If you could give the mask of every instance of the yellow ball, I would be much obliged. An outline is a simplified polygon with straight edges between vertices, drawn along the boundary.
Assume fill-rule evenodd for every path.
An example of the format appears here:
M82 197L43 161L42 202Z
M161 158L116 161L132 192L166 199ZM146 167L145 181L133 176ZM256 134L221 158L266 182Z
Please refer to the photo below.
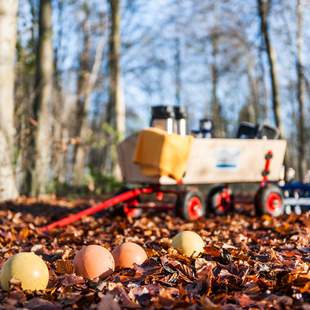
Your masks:
M44 290L47 286L49 278L49 272L46 263L38 256L32 252L22 252L9 258L4 264L1 270L0 278L1 286L4 290L9 290L9 281L13 278L21 282L22 289L27 290Z
M182 254L189 257L196 257L202 252L203 252L205 244L201 237L196 233L191 231L182 231L184 232L180 232L175 236L173 237L172 242L172 246Z

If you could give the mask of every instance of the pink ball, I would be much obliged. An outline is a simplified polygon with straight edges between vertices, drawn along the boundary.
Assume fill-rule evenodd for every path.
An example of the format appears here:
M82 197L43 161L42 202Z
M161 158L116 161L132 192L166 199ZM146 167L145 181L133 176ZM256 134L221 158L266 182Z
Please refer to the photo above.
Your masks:
M76 274L88 279L93 279L100 276L107 276L114 272L115 267L115 263L112 254L108 250L101 246L97 245L90 245L88 246L84 246L77 252L73 261L74 266Z
M145 251L140 245L130 242L126 242L121 245L115 248L112 253L115 261L116 266L120 267L121 268L133 268L135 264L140 265L147 259L147 255Z

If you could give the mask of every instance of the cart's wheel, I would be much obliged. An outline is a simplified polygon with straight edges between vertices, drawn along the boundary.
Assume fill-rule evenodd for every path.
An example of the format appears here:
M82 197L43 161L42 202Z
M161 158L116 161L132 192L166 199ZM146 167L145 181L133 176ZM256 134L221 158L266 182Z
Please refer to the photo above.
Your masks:
M234 197L230 188L224 185L213 187L210 191L207 198L207 205L211 212L212 212L218 215L222 215L227 213L233 210L234 208Z
M255 204L256 214L259 215L266 214L266 213L271 215L275 217L282 215L284 212L283 195L281 190L279 187L272 184L269 184L265 186L260 188L256 194L255 199Z
M187 220L196 220L201 217L204 217L206 213L206 209L203 196L201 192L197 190L191 190L184 193L183 193L178 196L177 205L177 211L180 216Z
M127 203L124 203L123 208L123 213L126 217L131 218L137 218L141 216L142 214L142 209L140 208L138 208L139 203L139 199L134 199L134 200Z

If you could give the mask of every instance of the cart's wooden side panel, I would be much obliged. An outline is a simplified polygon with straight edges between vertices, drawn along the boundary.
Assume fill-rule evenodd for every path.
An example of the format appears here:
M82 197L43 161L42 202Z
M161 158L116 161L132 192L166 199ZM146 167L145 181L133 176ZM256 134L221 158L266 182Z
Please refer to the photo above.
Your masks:
M261 173L264 167L265 155L270 149L273 153L273 157L271 162L269 180L274 181L279 180L284 159L286 145L286 141L282 140L254 140L232 139L195 139L193 143L190 157L188 162L186 175L184 179L185 184L231 183L248 182L259 182L261 179ZM139 166L133 163L137 135L128 138L121 143L118 148L119 159L124 181L131 183L146 183L175 184L174 180L168 177L147 177L141 174Z
M271 162L269 179L276 182L280 177L285 154L286 144L285 140L252 140L230 139L195 139L192 148L192 152L188 164L187 172L184 181L186 183L200 184L201 183L219 183L258 182L262 178L261 173L264 167L265 159L265 154L270 150L274 154Z

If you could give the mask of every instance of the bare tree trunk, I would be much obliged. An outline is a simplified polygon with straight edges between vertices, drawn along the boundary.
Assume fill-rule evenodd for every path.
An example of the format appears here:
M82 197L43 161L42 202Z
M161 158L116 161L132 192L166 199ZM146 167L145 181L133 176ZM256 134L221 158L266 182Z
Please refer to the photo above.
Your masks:
M263 54L262 47L259 47L258 56L258 66L259 70L258 77L258 84L260 85L259 90L259 95L261 102L261 109L262 119L265 123L266 119L267 121L269 108L267 98L267 89L265 81L265 70L263 58Z
M304 98L305 88L303 66L302 54L303 40L302 29L303 25L302 0L296 0L296 31L297 53L296 58L297 80L297 97L299 110L298 125L298 131L299 135L298 144L298 158L299 156L298 165L299 178L303 182L305 173L307 169L306 154L306 150L305 129L304 122L305 116Z
M305 86L309 99L310 97L310 85L309 81L305 75L303 77L305 82Z
M271 82L272 96L272 103L275 123L280 132L281 137L284 137L284 130L281 115L281 107L278 82L276 66L276 58L274 50L272 47L270 39L268 19L269 10L270 2L269 0L257 0L258 10L258 14L260 19L260 23L261 33L263 37L265 44L267 55L269 67L269 74Z
M57 3L57 22L59 26L57 34L57 41L56 46L54 50L54 91L52 109L53 122L52 123L52 133L51 158L51 165L53 168L53 180L57 182L65 182L65 169L66 157L67 153L66 148L64 144L65 138L67 131L67 121L65 118L65 105L66 103L61 82L60 59L60 51L63 37L64 33L63 29L64 23L63 11L64 11L64 0L58 0Z
M180 106L181 102L181 45L180 38L176 38L175 41L175 104L178 106Z
M107 120L109 124L113 129L115 136L112 140L110 146L110 168L111 172L114 176L119 177L119 168L117 164L116 149L116 141L125 134L125 107L123 101L121 85L120 62L120 49L121 45L120 30L120 0L109 0L111 20L111 26L109 40L109 63L110 75L109 96L109 100L107 114Z
M83 119L81 119L80 138L82 145L77 149L74 169L74 173L76 181L80 182L84 173L85 163L90 149L88 145L83 145L91 135L92 131L89 123L87 117L90 105L91 94L99 75L100 67L102 63L104 48L104 36L102 33L102 37L97 46L96 51L94 62L86 85L84 100L85 110Z
M16 34L16 20L18 1L16 0L0 0L0 200L6 200L16 198L18 194L16 186L13 164L14 158L14 137L15 133L14 124L14 66L15 56Z
M94 61L92 67L91 64L90 52L91 44L90 39L91 29L89 23L89 17L90 11L86 4L84 7L85 13L85 18L82 25L83 35L84 33L83 50L80 59L80 72L78 82L78 95L75 120L75 126L73 136L78 140L73 149L73 169L74 183L78 185L83 181L84 170L87 157L89 151L89 147L87 144L87 139L89 139L91 134L91 129L87 118L90 104L91 94L97 81L103 56L105 39L103 33L97 44Z
M255 75L253 66L253 59L249 57L249 60L247 64L247 74L250 92L249 105L249 110L251 118L251 122L255 123L259 122L261 109L260 105L259 86L259 80Z
M225 122L222 116L222 108L220 102L219 102L217 93L218 89L218 70L217 65L218 43L218 35L216 34L211 34L212 53L211 76L212 87L211 100L211 106L212 116L214 123L214 129L215 137L224 137L225 135Z
M251 105L251 101L250 101L244 105L239 112L239 122L243 122L243 121L252 123L256 123L257 121L255 111L252 104ZM251 100L250 98L249 100Z
M32 113L34 97L34 90L35 74L34 70L35 65L33 57L36 53L36 49L35 44L37 35L38 21L38 11L34 0L27 0L30 10L31 25L30 36L28 40L28 45L25 49L22 44L23 38L23 29L17 29L17 48L16 67L15 90L15 117L16 137L15 141L16 145L16 182L19 193L23 195L31 195L31 180L29 180L29 175L31 175L32 167L32 158L34 154L32 147L32 137L35 126L32 120Z
M36 96L34 101L33 112L34 120L37 120L37 131L33 141L35 152L34 174L32 176L32 190L34 194L46 194L48 183L50 179L50 160L51 124L50 115L53 85L54 64L53 59L52 28L52 9L51 0L40 0L39 25L39 35L38 54L36 68L36 85L35 83Z
M89 17L90 13L89 8L85 1L84 12L85 15L81 27L83 34L83 48L80 57L79 73L78 78L77 86L78 90L76 106L75 115L75 123L73 126L73 130L72 135L76 142L73 146L72 165L74 181L75 184L79 184L82 180L76 175L77 170L83 169L84 164L76 166L77 154L79 151L79 161L81 161L81 151L84 158L84 145L81 145L82 141L81 136L82 128L85 128L87 121L87 109L86 105L87 87L88 82L90 74L90 47L90 30Z

